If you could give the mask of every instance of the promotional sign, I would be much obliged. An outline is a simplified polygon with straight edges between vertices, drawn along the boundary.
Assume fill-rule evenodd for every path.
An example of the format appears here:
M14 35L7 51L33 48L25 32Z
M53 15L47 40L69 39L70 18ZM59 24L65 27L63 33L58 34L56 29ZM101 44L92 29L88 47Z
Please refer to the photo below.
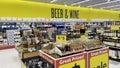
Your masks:
M111 28L111 30L120 30L120 25L112 25Z
M56 42L62 42L62 43L66 42L66 35L56 35Z
M88 68L109 68L109 48L106 47L106 48L99 49L94 51L88 52Z
M59 58L56 59L47 54L40 50L38 54L39 54L39 56L43 58L47 61L53 65L54 65L54 68L87 68L87 64L86 59L87 61L87 53L85 52L72 55Z
M78 53L80 54L76 54L73 56L74 55L71 56L59 59L56 61L56 68L86 68L87 67L86 64L86 58L87 54L85 53Z

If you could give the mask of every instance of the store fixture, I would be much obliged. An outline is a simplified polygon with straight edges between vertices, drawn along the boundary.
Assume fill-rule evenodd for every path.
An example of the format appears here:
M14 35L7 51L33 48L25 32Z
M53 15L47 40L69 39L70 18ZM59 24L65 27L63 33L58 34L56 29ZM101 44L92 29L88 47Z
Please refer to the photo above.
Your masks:
M5 22L1 22L0 27L1 31L0 29L1 34L1 38L2 46L0 46L0 50L1 49L14 48L15 46L15 40L13 39L17 38L15 37L20 35L17 35L13 34L18 30L19 26L14 22L7 22L3 21ZM20 39L20 37L18 38ZM18 41L20 42L20 40ZM19 44L18 43L18 45L19 45ZM17 46L17 45L16 44L16 46Z
M120 49L120 45L119 42L120 44L119 39L120 41L119 37L120 39L119 34L119 28L120 26L118 25L111 25L111 30L108 30L104 32L103 37L104 41L103 39L104 44L110 47L110 53L109 51L110 55L110 59L118 61L120 61L119 57L120 57L119 53ZM118 23L118 22L117 21L117 23Z
M105 47L105 51L106 55L105 59L108 60L108 48L103 45L101 41L97 38L92 39L88 39L86 32L86 25L87 23L85 20L86 19L58 19L52 18L54 19L40 18L32 18L34 19L26 18L22 18L24 19L19 19L19 23L16 22L17 26L17 29L13 28L16 30L9 30L5 29L5 31L9 32L6 35L6 39L8 39L8 41L6 41L11 43L7 43L12 45L14 43L15 46L16 44L16 49L18 50L19 54L19 56L24 63L28 66L28 68L31 66L31 63L34 65L32 65L34 68L37 64L39 66L38 62L42 64L43 64L43 62L39 62L38 57L39 56L42 57L41 61L44 60L45 60L48 66L47 67L57 68L58 67L54 67L54 64L48 61L50 60L48 58L47 61L45 57L50 58L52 57L52 60L56 62L55 60L61 59L69 57L70 58L78 57L78 58L78 60L77 58L73 61L69 61L72 62L77 61L77 59L80 63L84 63L83 66L83 68L84 68L88 67L85 65L89 63L85 62L89 60L86 59L88 54L91 52L95 52L100 50L100 53L103 54L103 52L101 52L102 49L103 51ZM71 67L75 67L76 65L80 65L81 67L81 64L72 64L74 65ZM108 62L106 61L105 63L107 64L106 66L108 67ZM12 42L10 42L11 38L13 39ZM74 24L67 24L69 23L73 23L74 21ZM80 61L83 60L85 61L83 62ZM34 59L34 57L37 57L37 58ZM44 55L44 56L42 55L43 53ZM79 58L79 57L83 57L81 58ZM31 22L29 21L32 20ZM85 23L83 22L86 22L86 24ZM9 35L12 34L11 36ZM100 60L99 62L101 62ZM41 51L38 51L39 50ZM29 59L30 58L32 59ZM90 65L91 67L91 64ZM44 68L44 65L43 66ZM46 68L46 65L45 66Z

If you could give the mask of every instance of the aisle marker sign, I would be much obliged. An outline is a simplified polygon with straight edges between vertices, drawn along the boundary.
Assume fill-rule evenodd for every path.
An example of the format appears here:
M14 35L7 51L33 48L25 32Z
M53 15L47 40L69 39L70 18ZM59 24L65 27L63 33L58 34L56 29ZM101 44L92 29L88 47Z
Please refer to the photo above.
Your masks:
M66 35L56 35L56 42L66 42Z
M109 68L109 49L107 48L103 48L105 49L97 50L92 52L92 51L88 53L88 68Z

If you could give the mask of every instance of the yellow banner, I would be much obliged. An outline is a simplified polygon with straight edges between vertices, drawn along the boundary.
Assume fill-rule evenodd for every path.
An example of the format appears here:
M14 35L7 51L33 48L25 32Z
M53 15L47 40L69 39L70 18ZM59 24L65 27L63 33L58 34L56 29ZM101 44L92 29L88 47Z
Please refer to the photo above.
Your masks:
M48 4L46 3L34 2L27 0L28 1L24 0L26 1L22 0L21 1L19 0L10 0L8 3L8 0L1 0L0 3L0 9L3 11L0 11L0 16L5 17L17 17L24 18L22 17L35 18L84 18L88 20L89 22L92 19L112 19L118 21L120 20L120 12L116 11L107 10L97 9L88 8L78 7L66 6L66 7L63 5Z

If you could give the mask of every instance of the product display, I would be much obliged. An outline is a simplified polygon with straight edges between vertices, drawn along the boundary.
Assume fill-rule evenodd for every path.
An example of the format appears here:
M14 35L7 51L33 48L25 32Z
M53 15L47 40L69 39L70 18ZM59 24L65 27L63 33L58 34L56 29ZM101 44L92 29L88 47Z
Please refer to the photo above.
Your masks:
M0 50L4 51L0 51L0 68L6 68L11 66L13 68L18 68L15 66L19 65L19 67L24 68L111 68L109 67L117 68L111 65L115 64L115 66L119 65L120 59L120 11L119 13L120 7L120 0L8 0L0 1L0 2L0 10L1 8L0 15ZM112 60L118 61L116 62L112 62ZM8 50L4 50L5 49L9 49ZM7 59L5 58L9 58L9 60ZM120 66L116 67L119 68ZM17 61L20 60L22 61Z
M72 40L68 41L68 43L51 43L49 44L44 47L43 48L42 50L47 53L51 55L55 58L60 57L74 53L75 53L79 52L84 51L84 47L82 43L81 44L80 40ZM55 56L57 57L54 57Z
M41 57L37 56L33 57L21 60L25 63L26 67L27 68L53 68L53 66L48 62Z

